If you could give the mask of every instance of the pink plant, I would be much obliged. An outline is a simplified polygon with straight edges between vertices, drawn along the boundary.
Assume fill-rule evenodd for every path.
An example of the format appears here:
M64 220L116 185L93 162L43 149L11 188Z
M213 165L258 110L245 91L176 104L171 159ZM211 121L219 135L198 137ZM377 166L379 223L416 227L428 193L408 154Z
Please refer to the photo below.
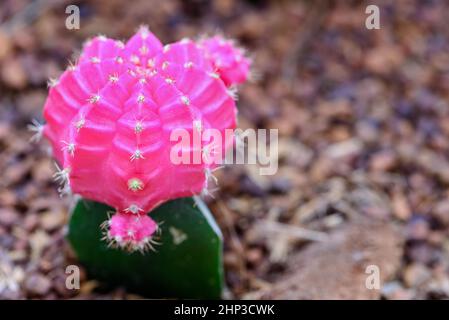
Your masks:
M205 52L205 56L210 62L214 69L220 76L227 86L243 83L248 77L250 65L250 60L245 55L243 49L236 47L233 40L226 39L218 35L213 37L203 39L199 42Z
M176 142L170 141L170 134L174 129L182 128L192 133L199 129L193 124L201 123L202 127L218 129L224 138L224 129L235 129L237 109L229 86L243 81L247 78L249 62L239 50L223 39L213 38L196 43L190 40L183 40L164 46L147 28L143 27L125 44L100 35L86 44L77 64L69 67L58 80L50 83L50 91L44 109L45 125L44 134L50 140L55 158L61 167L55 178L64 184L60 191L66 192L71 191L89 199L105 203L115 208L117 213L105 224L108 228L107 237L111 242L132 249L143 249L150 244L157 225L146 213L167 200L198 194L206 188L214 164L173 164L170 160L170 151ZM209 141L202 141L203 148ZM193 147L186 152L195 152Z

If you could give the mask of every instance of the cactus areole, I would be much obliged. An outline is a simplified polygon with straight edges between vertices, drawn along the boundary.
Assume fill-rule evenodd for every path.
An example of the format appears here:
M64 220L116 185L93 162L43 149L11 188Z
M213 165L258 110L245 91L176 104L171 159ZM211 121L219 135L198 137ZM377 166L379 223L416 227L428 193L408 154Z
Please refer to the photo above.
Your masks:
M180 128L193 133L199 122L203 128L218 129L225 137L224 130L235 128L237 111L232 92L233 86L247 79L250 63L241 50L230 41L218 36L197 41L186 39L163 46L157 37L145 27L141 27L138 31L126 44L103 36L98 36L86 43L77 63L69 66L59 79L50 81L49 94L44 107L44 117L46 121L43 132L51 144L58 166L55 178L61 183L60 192L72 192L88 199L104 203L115 209L115 213L103 224L106 237L110 243L132 250L143 250L149 246L158 226L147 214L157 206L169 200L198 194L207 189L210 173L216 163L174 164L170 159L170 152L177 141L171 141L170 135L173 130ZM182 152L196 152L193 147ZM202 148L210 141L201 141ZM223 144L225 150L229 145Z

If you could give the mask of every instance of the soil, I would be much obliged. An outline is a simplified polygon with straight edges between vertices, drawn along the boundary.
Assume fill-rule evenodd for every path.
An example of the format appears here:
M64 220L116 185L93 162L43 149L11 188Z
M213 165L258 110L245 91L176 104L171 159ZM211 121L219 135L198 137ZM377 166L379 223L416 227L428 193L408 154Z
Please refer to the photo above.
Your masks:
M144 0L54 1L2 0L0 11L0 299L38 299L133 299L139 297L121 288L106 290L94 279L89 279L82 269L81 290L68 290L65 286L65 266L78 263L64 238L71 199L59 197L52 178L55 168L46 142L32 143L27 126L33 118L42 119L42 109L47 93L47 80L58 76L77 55L85 40L99 33L125 40L142 24L147 24L165 43L219 30L245 47L254 60L254 81L239 87L239 128L270 128L279 130L279 169L275 176L259 176L257 166L231 165L217 172L220 189L207 201L225 235L226 298L319 299L449 299L449 34L446 14L449 10L447 1L349 1L201 0L175 1ZM369 3L380 6L381 27L378 31L365 29L366 7ZM69 31L65 26L67 4L78 4L81 14L81 29ZM365 288L366 268L370 264L379 266L381 285L379 291Z

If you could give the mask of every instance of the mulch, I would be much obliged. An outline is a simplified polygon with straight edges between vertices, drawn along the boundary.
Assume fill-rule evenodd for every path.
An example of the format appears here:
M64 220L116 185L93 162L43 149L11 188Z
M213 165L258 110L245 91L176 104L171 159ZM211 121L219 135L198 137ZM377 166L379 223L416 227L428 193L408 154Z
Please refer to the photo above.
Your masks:
M275 176L259 176L257 166L230 165L217 173L220 190L207 200L225 236L226 298L264 297L273 298L326 298L449 299L449 31L445 15L449 10L447 1L375 1L381 9L381 30L366 30L365 23L367 3L360 1L319 1L231 0L197 1L120 0L74 1L81 8L81 30L65 29L65 1L39 1L39 7L26 0L4 0L0 9L0 272L0 299L38 298L43 299L131 299L139 297L123 289L108 290L94 279L89 279L82 268L81 290L68 290L65 286L65 266L78 263L64 237L71 198L60 198L52 178L55 168L46 143L32 144L27 126L33 118L41 119L48 77L57 77L77 53L86 39L99 33L119 39L128 38L140 24L147 24L165 43L219 30L239 41L253 57L256 80L239 88L239 128L271 128L279 130L279 170ZM353 277L348 269L362 271L365 262L379 265L386 270L382 277L382 289L376 293L360 293L360 272ZM340 257L355 257L353 262Z

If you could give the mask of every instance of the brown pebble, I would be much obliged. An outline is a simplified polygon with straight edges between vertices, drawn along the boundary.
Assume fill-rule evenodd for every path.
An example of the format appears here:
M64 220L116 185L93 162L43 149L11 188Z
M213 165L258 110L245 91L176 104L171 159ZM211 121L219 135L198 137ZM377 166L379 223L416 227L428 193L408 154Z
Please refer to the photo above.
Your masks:
M37 225L39 221L39 218L37 213L27 213L25 217L22 224L24 228L28 231L33 231L34 229Z
M62 275L58 275L53 281L53 286L56 292L60 295L65 298L67 298L76 294L76 290L69 290L66 285L66 278L65 274L60 274Z
M17 197L16 196L12 191L8 190L3 190L1 191L0 192L0 206L5 206L5 207L9 206L11 207L15 205L17 201Z
M52 179L52 176L54 172L54 166L51 165L51 162L47 159L43 160L42 160L35 164L35 165L32 170L32 174L34 179L37 181L42 182L46 182Z
M392 198L392 205L393 215L400 220L404 221L408 220L411 216L412 212L407 199L403 193L399 190L395 190L393 193Z
M407 237L408 239L417 240L423 240L427 238L429 234L429 225L426 219L415 219L414 221L410 222L407 226L406 231Z
M7 171L4 174L3 179L6 184L11 185L15 184L21 181L26 175L29 170L31 165L30 161L25 162L21 161L9 166Z
M12 43L10 37L2 30L0 30L0 60L2 60L7 56L8 56L11 51L12 47Z
M25 280L25 287L28 292L32 295L35 295L42 296L46 294L50 291L51 287L51 282L48 278L41 274L36 273L31 275L27 276Z
M61 226L65 223L65 213L59 210L57 211L52 211L46 212L41 214L40 220L40 224L44 230L49 231L51 231Z
M388 171L392 169L395 166L396 162L396 157L394 153L390 151L383 151L373 155L370 162L370 166L372 170L377 171Z
M224 256L224 264L229 268L238 268L239 264L239 260L238 255L233 252L226 252Z
M417 287L423 284L431 277L431 273L429 269L424 265L419 263L413 263L405 268L403 275L403 279L405 284L409 287Z
M19 220L19 216L14 210L5 208L0 208L0 224L4 225L4 226L8 227L12 225Z
M3 61L1 71L1 78L6 85L12 88L17 89L22 89L26 86L27 82L27 76L22 64L17 58L13 59L11 58Z
M439 222L446 226L449 226L449 199L445 199L445 200L438 202L435 206L433 211L434 217L435 215Z
M248 262L254 265L256 265L260 262L263 257L263 254L261 249L259 248L255 248L248 250L246 253L246 257Z

